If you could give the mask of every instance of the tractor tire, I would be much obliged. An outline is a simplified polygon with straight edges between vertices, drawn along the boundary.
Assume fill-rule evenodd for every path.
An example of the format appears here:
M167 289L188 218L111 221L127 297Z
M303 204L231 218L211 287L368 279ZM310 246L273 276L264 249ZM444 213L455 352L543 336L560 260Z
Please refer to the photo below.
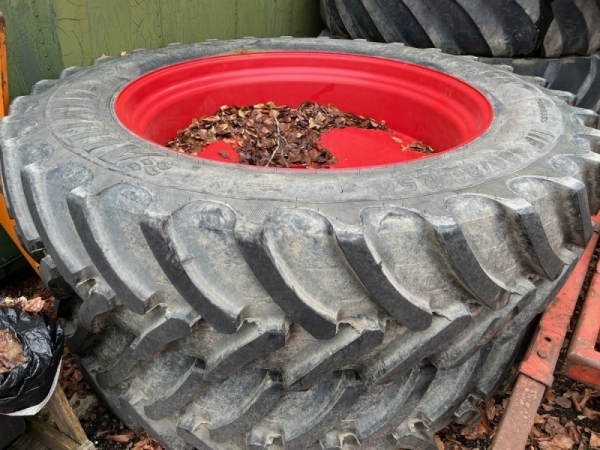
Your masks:
M542 78L546 81L546 85L549 89L572 92L576 97L575 106L600 112L600 58L597 54L589 57L571 57L550 59L534 58L511 59L507 58L480 58L479 61L489 64L497 64L511 66L516 74L525 76Z
M600 4L595 0L507 0L487 2L480 0L321 0L321 14L324 22L334 35L381 42L397 42L420 48L438 48L447 53L500 57L537 56L550 58L577 55L590 55L600 47Z
M600 208L600 158L595 151L600 140L597 114L571 106L574 96L545 89L512 74L509 67L484 65L472 59L390 44L328 39L249 38L135 51L129 56L99 59L93 67L66 69L59 79L36 83L30 95L13 100L9 115L0 122L3 191L22 243L39 262L42 279L60 296L59 315L64 318L68 344L88 380L121 419L133 430L143 427L169 449L384 449L403 448L435 450L434 433L450 422L472 423L478 418L477 400L490 398L512 362L527 327L559 291L593 233L589 212ZM424 66L440 76L451 75L482 93L493 114L490 125L481 136L445 154L407 163L349 170L274 170L207 161L170 151L131 132L117 117L115 101L130 82L178 63L222 55L242 61L244 55L274 51L344 55L413 67Z

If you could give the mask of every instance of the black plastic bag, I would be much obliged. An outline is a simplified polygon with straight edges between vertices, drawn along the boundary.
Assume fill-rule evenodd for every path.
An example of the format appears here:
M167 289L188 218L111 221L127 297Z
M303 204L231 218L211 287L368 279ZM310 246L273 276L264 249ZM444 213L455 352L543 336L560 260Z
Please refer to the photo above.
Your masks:
M34 316L19 309L0 307L0 330L9 329L21 342L28 361L24 364L15 368L7 374L0 374L0 414L6 414L18 411L40 404L47 396L52 385L62 357L64 341L64 334L62 328L54 321L43 313Z

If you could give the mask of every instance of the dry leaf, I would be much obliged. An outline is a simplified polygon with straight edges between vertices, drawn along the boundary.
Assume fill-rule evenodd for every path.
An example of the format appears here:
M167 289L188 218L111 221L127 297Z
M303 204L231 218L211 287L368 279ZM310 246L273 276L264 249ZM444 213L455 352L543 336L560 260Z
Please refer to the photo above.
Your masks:
M570 409L572 406L572 401L567 398L563 396L559 397L558 396L555 400L556 405L560 406L562 408L566 409Z
M26 301L25 305L23 308L23 310L35 315L36 314L44 308L45 302L42 298L43 297L36 297Z
M10 330L6 329L0 331L0 374L5 374L10 372L15 368L24 364L27 362L27 357L23 350L23 346L16 336L13 335Z
M402 146L401 150L405 151L408 150L426 154L430 154L434 153L434 150L428 145L420 141L417 141L412 143L407 146Z
M491 421L493 421L496 415L496 404L494 399L492 399L486 403L485 414L487 418Z
M573 421L569 421L565 424L565 428L567 432L567 435L576 443L581 443L581 433L579 432L579 428L575 425Z
M436 434L434 437L435 442L438 449L439 450L445 450L445 448L444 444L439 436Z
M549 416L544 426L543 425L543 430L550 435L553 436L557 434L562 434L561 432L563 428L558 418L553 416Z
M539 438L543 436L543 434L538 428L534 426L531 430L531 434L532 434L534 438Z
M478 440L487 438L488 434L488 431L482 421L476 425L472 428L467 426L461 428L460 433L465 439L470 440Z
M600 417L600 412L595 410L589 409L591 408L584 407L583 410L583 415L589 419L592 420L596 420L596 418Z
M538 441L538 448L546 450L554 449L561 450L571 450L574 444L573 440L567 436L563 435L557 435L550 441Z
M582 412L592 395L592 390L588 388L585 388L583 396L581 396L581 394L573 396L572 399L575 408L578 412Z
M33 315L35 315L42 310L46 302L40 297L36 297L29 300L25 297L22 296L16 299L8 297L5 299L2 306L6 306L21 309Z
M140 441L139 441L133 445L132 450L163 450L163 447L155 440L151 437L143 430L138 430L138 436L140 437Z
M600 448L600 433L591 432L589 445L594 448Z
M551 405L552 405L555 403L556 397L555 393L551 390L547 390L545 397L546 401Z
M127 430L122 433L117 435L109 435L104 439L114 442L118 442L122 443L131 441L135 436L136 435L132 432L133 431Z

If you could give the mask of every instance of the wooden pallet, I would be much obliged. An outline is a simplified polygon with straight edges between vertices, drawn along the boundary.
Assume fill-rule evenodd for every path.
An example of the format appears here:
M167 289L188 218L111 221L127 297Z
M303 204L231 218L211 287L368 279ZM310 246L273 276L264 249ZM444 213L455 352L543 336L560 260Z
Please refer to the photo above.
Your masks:
M89 441L82 427L66 397L61 387L57 386L49 401L46 406L56 426L56 429L48 423L35 419L35 416L31 418L26 418L26 433L10 446L8 450L92 450L96 448L91 441Z

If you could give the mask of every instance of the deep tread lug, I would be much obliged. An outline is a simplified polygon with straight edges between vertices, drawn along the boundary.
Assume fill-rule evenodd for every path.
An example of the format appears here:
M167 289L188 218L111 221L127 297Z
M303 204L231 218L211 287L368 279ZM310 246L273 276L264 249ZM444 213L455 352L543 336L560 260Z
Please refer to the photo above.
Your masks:
M504 200L478 195L467 194L459 196L451 197L446 200L446 205L461 227L470 246L484 270L513 292L517 292L529 283L529 277L534 274L554 281L561 272L564 264L557 256L543 230L541 219L531 204L521 200ZM524 246L509 245L512 242L524 242Z
M293 392L286 394L264 420L254 427L248 435L247 442L247 447L251 449L265 448L269 442L279 438L284 444L286 449L295 449L306 448L315 443L324 435L326 430L347 414L347 409L352 405L364 390L364 386L360 381L354 371L334 372L330 377L322 380L320 384L305 392Z
M33 220L54 262L63 278L72 286L91 278L96 275L97 271L84 248L73 223L65 199L69 192L91 180L92 176L91 172L82 166L73 164L65 164L49 169L44 169L40 164L31 164L24 169L22 179L24 192L29 203Z
M130 382L128 389L122 396L122 401L134 404L139 403L150 420L159 420L176 413L192 400L194 396L203 387L204 364L201 360L175 352L170 348L158 355L140 369L137 377Z
M128 317L114 315L114 319L106 318L109 323L113 320L118 320L120 326L130 327L129 331L134 338L119 356L113 362L109 369L97 373L96 377L101 387L106 388L115 386L120 382L136 367L138 363L149 359L167 344L183 337L189 334L196 318L195 314L190 311L170 311L161 305L153 309L143 316L136 318L130 313Z
M358 371L368 385L379 384L392 381L428 356L435 352L437 348L445 342L451 341L472 324L472 318L468 310L460 303L446 308L441 314L435 316L432 325L428 330L418 331L409 331L392 341L384 347L372 358L365 361Z
M264 320L260 323L245 322L234 334L230 335L219 333L202 321L191 334L180 342L179 346L182 352L201 358L206 362L205 373L205 379L224 381L230 374L238 372L249 363L263 356L276 351L284 347L288 328L287 322L282 318L276 318L272 321Z
M506 326L536 298L536 292L531 285L531 290L523 294L513 294L507 306L500 311L482 310L477 317L477 321L457 337L453 341L447 348L432 356L429 360L437 367L443 369L450 369L461 365L470 358L479 349L492 339L502 328Z
M75 225L90 256L100 272L114 290L121 302L138 314L144 314L160 303L178 301L177 293L167 282L164 274L156 262L147 246L139 225L140 218L152 201L151 197L145 190L126 184L117 184L93 196L81 189L73 191L68 198L68 203Z
M219 385L213 385L190 405L178 421L177 428L179 434L191 445L201 444L207 434L215 442L224 442L248 430L267 413L279 399L283 389L280 375L266 370L248 372L231 378L227 381Z
M270 267L275 269L269 273L259 266L264 260L264 256L252 264L252 252L247 252L245 256L257 276L276 303L299 324L315 337L321 339L333 338L340 324L347 323L358 329L380 329L379 318L380 312L362 285L348 266L347 262L337 243L331 224L322 216L312 211L279 209L272 214L263 231L261 246L271 261ZM328 281L327 284L317 282L317 279L323 280L324 275Z
M538 177L521 177L510 180L509 187L532 204L542 219L543 226L552 247L556 253L566 250L565 244L571 244L582 247L586 245L591 236L593 231L590 219L590 213L585 185L581 182L572 178L555 179Z
M384 330L366 330L360 332L347 325L342 325L335 337L329 340L318 340L302 349L293 359L285 364L282 369L284 385L287 388L303 390L315 384L325 375L339 369L344 366L350 361L355 361L361 356L379 346L383 339Z
M10 121L14 116L10 116L0 121L0 135L3 140L2 151L2 189L9 216L13 218L18 217L18 223L15 230L24 249L35 259L39 261L44 255L43 251L44 245L30 213L28 203L23 191L23 182L21 176L21 172L23 168L34 163L43 161L51 157L54 150L47 141L41 141L33 143L20 144L17 138L19 132Z
M152 248L156 249L154 253L168 277L184 298L219 332L232 333L241 326L245 320L256 319L253 309L259 308L265 317L278 317L283 327L284 316L257 281L237 247L234 234L236 220L235 215L231 209L221 204L209 202L195 202L187 205L174 212L170 218L148 215L142 224L143 231Z

